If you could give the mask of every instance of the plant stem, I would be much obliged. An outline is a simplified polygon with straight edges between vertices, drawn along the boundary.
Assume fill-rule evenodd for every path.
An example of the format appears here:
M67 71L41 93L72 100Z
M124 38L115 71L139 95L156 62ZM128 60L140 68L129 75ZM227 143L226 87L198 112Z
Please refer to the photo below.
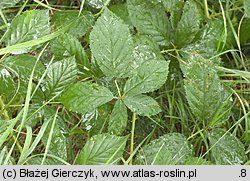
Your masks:
M108 6L111 1L112 0L107 0L104 4L102 9L96 14L93 16L98 16L103 13L103 12L107 6Z
M26 0L22 6L20 8L16 16L20 15L26 6L29 0Z
M0 15L2 19L3 20L5 25L8 27L8 23L7 20L4 15L1 9L0 11Z
M14 134L12 134L13 141L17 140L16 143L16 145L17 147L21 154L22 150L22 146L21 145Z
M136 117L136 113L133 113L132 118L132 122L131 137L130 150L130 154L132 154L134 150L134 139L135 127ZM129 164L132 165L133 164L133 160L132 157Z
M116 80L115 79L115 83L118 93L119 97L122 98L122 97L118 84Z
M4 111L3 112L4 119L9 120L10 119L7 111L6 111L4 103L1 96L0 97L0 111Z
M207 18L210 19L210 17L208 9L208 5L207 0L203 0L205 13Z
M79 18L81 14L82 13L85 2L85 0L82 0L80 7L80 8L78 16Z

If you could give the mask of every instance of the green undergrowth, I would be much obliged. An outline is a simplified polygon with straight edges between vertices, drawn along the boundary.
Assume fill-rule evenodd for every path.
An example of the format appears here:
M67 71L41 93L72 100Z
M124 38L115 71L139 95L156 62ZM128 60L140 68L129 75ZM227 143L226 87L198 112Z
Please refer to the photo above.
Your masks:
M108 164L131 165L229 165L250 164L250 7L250 0L221 0L217 1L175 0L54 0L50 1L34 0L1 0L0 5L0 151L0 164L23 165L101 165Z

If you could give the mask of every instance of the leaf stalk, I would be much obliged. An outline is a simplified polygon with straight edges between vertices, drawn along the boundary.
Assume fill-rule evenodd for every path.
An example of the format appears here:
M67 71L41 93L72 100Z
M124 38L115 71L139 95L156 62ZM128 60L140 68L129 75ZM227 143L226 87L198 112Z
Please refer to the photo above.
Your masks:
M133 113L132 118L132 122L131 137L130 150L130 154L132 154L134 150L134 138L135 130L136 116L137 118L136 113ZM129 165L132 165L133 163L133 158L131 158Z
M205 14L208 19L210 19L210 14L209 13L207 0L203 0L204 6Z

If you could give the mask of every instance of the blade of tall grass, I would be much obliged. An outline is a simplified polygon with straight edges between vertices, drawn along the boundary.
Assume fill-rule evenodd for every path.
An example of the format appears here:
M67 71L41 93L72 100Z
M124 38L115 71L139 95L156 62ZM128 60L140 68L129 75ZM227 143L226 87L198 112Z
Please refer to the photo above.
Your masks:
M23 148L23 149L19 158L19 160L23 160L25 156L29 150L32 140L32 128L30 126L26 126L26 131L27 129L26 133L26 137L25 142Z
M226 12L225 14L230 27L236 42L239 50L241 61L242 65L245 71L246 70L248 69L246 68L243 56L241 49L241 46L239 37L237 33L236 32L231 19L230 18L229 11L230 13L229 8L229 1L227 1L226 4Z
M129 165L129 163L130 163L132 159L135 155L137 152L147 140L151 139L150 138L153 134L155 130L154 128L150 134L148 134L148 136L143 139L133 151L134 152L130 153L130 155L128 159L124 162L124 165Z
M47 154L47 157L53 158L53 159L57 160L66 165L72 165L59 157L49 154ZM44 154L35 154L37 155L33 155L27 158L23 163L24 164L28 162L30 160L37 157L44 156Z
M45 132L48 125L51 120L52 119L49 119L45 121L42 126L40 130L39 131L39 132L34 141L31 145L29 149L28 149L26 153L22 154L24 155L21 161L19 158L17 165L18 164L22 165L22 164L27 161L24 160L27 159L28 156L34 151L41 140Z
M29 48L37 45L42 44L51 40L63 34L70 28L72 23L69 24L63 28L59 30L48 35L46 35L37 39L31 40L26 42L20 43L10 46L0 49L0 55L4 55L5 54L14 52Z
M54 8L49 5L45 4L38 0L35 0L33 1L40 5L50 10L60 11L62 10L58 9Z
M54 130L54 128L58 114L58 108L57 110L54 117L51 128L49 134L49 135L45 149L44 155L42 160L41 165L43 165L47 156L49 149L53 134Z
M45 48L43 48L38 57L36 61L32 71L29 79L27 91L25 101L25 105L24 103L22 118L18 133L14 142L6 158L7 161L11 155L16 144L21 132L23 126L28 114L28 111L31 98L33 79L35 71L36 66L41 56L45 50ZM5 164L7 164L6 161Z
M207 150L201 157L202 158L203 158L214 148L225 135L229 133L232 129L243 121L246 117L250 115L250 110L248 113L243 116L229 128L217 142L212 145L214 146L212 146L208 149Z

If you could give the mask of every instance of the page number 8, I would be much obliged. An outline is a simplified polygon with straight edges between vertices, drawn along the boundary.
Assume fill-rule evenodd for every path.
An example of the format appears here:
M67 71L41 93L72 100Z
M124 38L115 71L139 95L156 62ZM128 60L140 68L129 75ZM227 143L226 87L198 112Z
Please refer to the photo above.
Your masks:
M246 169L241 169L241 172L240 177L246 177L247 173L246 174Z

